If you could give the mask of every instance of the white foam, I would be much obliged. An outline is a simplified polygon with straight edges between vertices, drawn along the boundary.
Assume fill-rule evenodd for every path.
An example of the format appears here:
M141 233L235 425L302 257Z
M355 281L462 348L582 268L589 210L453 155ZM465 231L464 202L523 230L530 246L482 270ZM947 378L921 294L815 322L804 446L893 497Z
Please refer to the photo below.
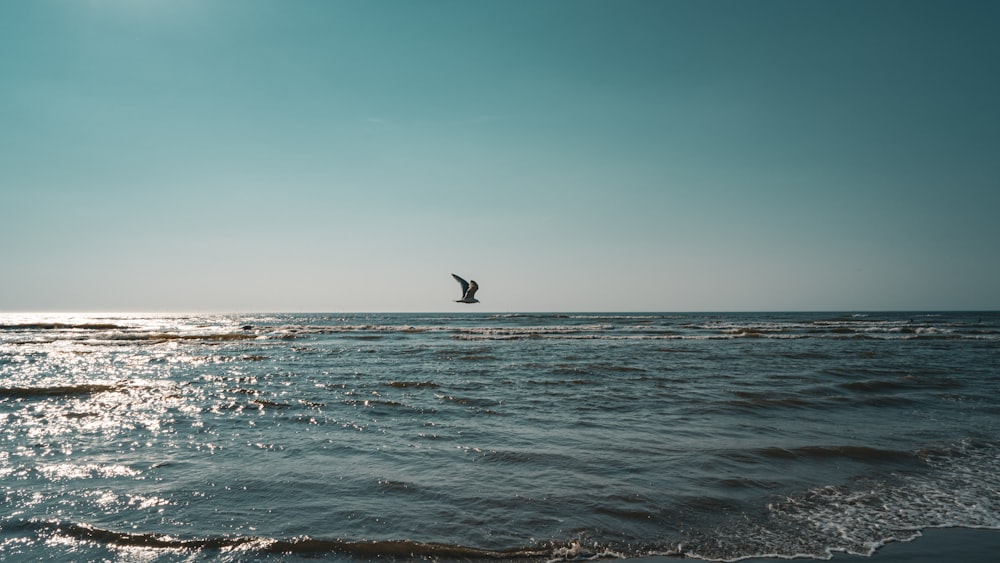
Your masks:
M934 528L956 528L1000 529L1000 449L994 444L975 444L967 442L945 451L918 454L926 461L926 471L892 475L886 478L864 480L850 486L825 486L769 504L761 517L744 517L720 528L698 535L668 554L711 561L731 562L760 557L785 559L806 558L831 559L836 552L869 557L887 543L910 541L921 536L920 530Z
M873 480L860 487L825 487L769 507L772 516L780 527L799 528L804 534L825 539L828 549L868 556L887 542L911 540L918 536L921 528L958 527L1000 529L1000 451L992 447L974 447L964 444L956 451L926 459L930 469L927 473L899 475L894 482Z
M556 563L566 561L589 561L601 559L623 559L627 557L624 554L596 545L589 548L585 546L579 541L572 541L568 545L555 548L546 563Z

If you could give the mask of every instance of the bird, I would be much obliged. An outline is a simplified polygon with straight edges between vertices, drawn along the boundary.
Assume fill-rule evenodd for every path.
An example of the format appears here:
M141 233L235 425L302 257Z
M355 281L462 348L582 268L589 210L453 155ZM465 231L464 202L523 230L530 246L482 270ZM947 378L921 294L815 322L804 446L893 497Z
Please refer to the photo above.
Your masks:
M452 273L453 278L460 283L463 292L462 299L455 301L461 303L479 303L479 300L475 298L475 294L479 288L479 287L476 281L467 282L466 280Z

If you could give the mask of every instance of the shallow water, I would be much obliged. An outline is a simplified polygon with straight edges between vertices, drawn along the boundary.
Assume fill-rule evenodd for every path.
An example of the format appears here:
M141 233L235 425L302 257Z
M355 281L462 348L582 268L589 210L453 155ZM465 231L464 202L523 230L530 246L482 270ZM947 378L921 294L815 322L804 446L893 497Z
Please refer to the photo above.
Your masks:
M723 561L763 555L828 557L831 552L869 553L887 541L912 538L919 529L944 526L1000 528L1000 315L993 313L800 314L616 314L88 315L0 315L0 559L284 560L290 558L563 559L674 554Z

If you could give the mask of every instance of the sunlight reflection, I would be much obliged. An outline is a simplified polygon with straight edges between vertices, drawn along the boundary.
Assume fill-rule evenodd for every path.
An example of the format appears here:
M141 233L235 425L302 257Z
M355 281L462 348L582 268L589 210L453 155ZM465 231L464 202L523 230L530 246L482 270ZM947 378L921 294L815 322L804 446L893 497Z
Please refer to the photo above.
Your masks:
M117 464L106 465L90 464L81 465L69 463L60 463L56 464L38 464L35 469L46 478L53 481L64 480L98 478L118 478L125 477L136 478L141 476L141 472L125 466Z

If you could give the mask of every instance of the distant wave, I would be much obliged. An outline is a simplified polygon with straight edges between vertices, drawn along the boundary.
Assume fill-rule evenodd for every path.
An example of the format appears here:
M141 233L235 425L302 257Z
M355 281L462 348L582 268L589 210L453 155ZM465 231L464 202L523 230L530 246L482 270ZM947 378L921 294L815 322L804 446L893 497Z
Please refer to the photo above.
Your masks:
M117 341L162 342L219 342L261 339L286 340L332 335L371 340L427 334L442 334L457 340L586 339L623 340L808 339L827 339L928 340L945 339L1000 340L1000 329L990 316L985 324L979 320L952 322L945 318L919 316L887 319L864 316L813 318L803 315L747 318L706 315L682 316L673 315L551 314L512 314L462 317L384 316L370 320L390 322L355 322L368 319L362 315L332 319L307 318L308 323L290 324L283 318L267 319L274 324L261 324L258 319L232 319L226 323L209 326L191 324L188 320L170 321L158 320L151 325L136 320L134 325L103 322L25 322L0 324L0 331L42 333L51 332L45 337L82 339L81 333L87 333L87 342Z
M175 341L203 341L214 342L245 340L250 340L258 338L255 334L241 333L221 333L199 334L159 333L125 333L127 334L113 335L112 340L143 340L156 342Z
M24 323L4 324L0 323L0 330L19 330L23 331L34 330L123 330L129 328L121 325L106 323L83 323L79 324L48 322L42 322L40 323Z

